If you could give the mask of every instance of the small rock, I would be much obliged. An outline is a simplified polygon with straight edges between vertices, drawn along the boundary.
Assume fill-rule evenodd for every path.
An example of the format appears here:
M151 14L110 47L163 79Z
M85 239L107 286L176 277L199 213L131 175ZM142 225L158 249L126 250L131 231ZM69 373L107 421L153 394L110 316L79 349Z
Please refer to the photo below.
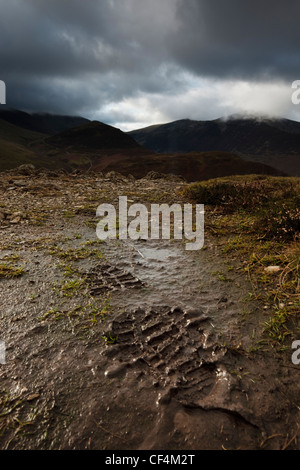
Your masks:
M112 366L107 369L104 374L106 378L114 378L123 375L125 372L126 374L127 364L125 363L119 363L117 364Z
M156 401L157 406L164 405L166 405L170 403L171 399L171 395L170 391L165 391L167 392L159 393L158 397L157 402Z
M263 270L267 273L272 274L276 274L281 271L281 270L280 266L270 266L266 268Z
M21 216L20 218L19 216L14 218L9 222L12 224L18 224L20 222L21 218Z
M27 397L27 401L29 402L34 400L40 397L40 394L39 393L35 393L35 394L30 395Z
M35 166L32 164L23 164L17 168L19 174L21 174L27 176L31 175L35 170Z

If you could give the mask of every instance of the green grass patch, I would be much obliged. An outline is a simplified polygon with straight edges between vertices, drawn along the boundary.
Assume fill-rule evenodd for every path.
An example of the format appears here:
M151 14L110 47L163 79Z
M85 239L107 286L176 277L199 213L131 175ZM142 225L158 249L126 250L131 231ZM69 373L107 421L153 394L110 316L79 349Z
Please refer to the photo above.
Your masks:
M10 265L6 263L1 263L0 266L0 278L14 278L22 276L24 273L24 268L22 267L18 267Z
M64 297L72 297L80 292L82 292L86 285L85 282L86 281L82 278L77 278L64 282L66 281L60 282L62 283L55 282L54 287L56 291L61 293Z
M6 391L0 391L0 437L2 441L2 449L4 450L8 449L12 441L19 435L25 435L29 427L33 425L36 417L36 411L31 409L26 411L24 406L25 400L21 395L12 395Z
M239 217L243 229L255 231L266 239L290 241L300 234L300 178L276 177L257 175L250 175L215 179L190 185L182 193L194 202L212 206L219 209L223 215L234 214ZM226 222L223 216L222 223ZM229 223L230 217L226 217Z
M276 177L256 175L221 178L189 185L183 191L183 196L193 203L206 204L206 231L219 239L224 253L239 262L239 269L247 273L252 286L252 298L268 305L272 310L272 314L264 323L264 335L282 347L286 339L296 332L300 318L300 178ZM279 267L276 272L270 272L267 268L273 266ZM223 274L217 273L218 277L223 281Z
M53 321L60 321L66 319L72 320L75 326L79 332L87 331L101 322L105 321L111 313L110 297L108 295L94 302L90 302L84 305L82 304L74 306L70 309L66 308L60 308L58 307L51 309L38 318L40 321L44 321L48 320Z
M76 249L64 249L60 247L57 245L52 245L48 253L61 259L68 261L77 261L91 257L95 257L96 258L101 259L103 255L101 251L99 250L93 250L86 248L88 247L83 247Z

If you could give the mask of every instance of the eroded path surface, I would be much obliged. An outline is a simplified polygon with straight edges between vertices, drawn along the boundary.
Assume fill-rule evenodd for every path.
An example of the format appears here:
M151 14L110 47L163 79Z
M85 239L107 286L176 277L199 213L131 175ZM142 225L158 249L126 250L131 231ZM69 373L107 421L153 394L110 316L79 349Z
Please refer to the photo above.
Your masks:
M181 202L178 191L185 183L169 180L133 180L116 176L45 174L24 175L7 173L1 175L1 221L0 338L6 345L6 364L0 365L0 447L11 449L255 449L262 447L273 449L298 448L299 370L290 363L291 352L277 353L271 348L260 348L257 343L264 319L262 306L248 299L251 285L238 264L225 259L216 240L207 237L204 250L189 253L182 242L150 241L112 241L99 244L95 232L95 210L102 201L116 203L118 195L126 195L136 202Z

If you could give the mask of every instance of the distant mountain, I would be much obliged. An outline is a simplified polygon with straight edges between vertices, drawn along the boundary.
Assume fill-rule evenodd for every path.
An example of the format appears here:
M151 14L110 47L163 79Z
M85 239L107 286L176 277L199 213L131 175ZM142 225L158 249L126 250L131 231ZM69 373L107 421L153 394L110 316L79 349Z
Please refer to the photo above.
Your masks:
M0 119L0 170L13 168L23 164L29 163L34 164L38 161L40 166L44 165L47 166L47 157L44 161L42 153L39 153L39 158L36 153L36 144L42 142L47 135L34 131L19 127L4 120Z
M131 174L138 178L143 177L150 171L180 175L190 182L231 175L255 173L259 174L280 175L285 173L258 162L252 162L246 161L231 153L218 151L212 152L199 152L179 154L155 154L135 141L132 136L106 124L96 121L83 120L83 123L54 134L49 133L49 125L53 131L55 126L68 126L75 122L81 122L81 118L51 116L47 115L43 124L38 127L36 115L31 115L18 111L0 111L6 119L0 119L0 170L14 168L24 163L32 163L38 168L46 168L54 170L63 169L70 171L76 169L100 171L117 171L126 175ZM151 133L162 126L155 126L150 129ZM48 129L48 132L40 132L36 129Z
M55 115L44 113L36 113L30 114L19 110L3 108L1 106L0 111L0 119L22 128L40 133L52 135L82 124L90 122L89 120L81 117L73 116L67 116Z
M220 151L233 153L246 160L266 164L290 175L300 176L300 123L286 119L250 118L242 118L238 116L232 116L227 119L219 119L211 121L204 121L182 120L166 124L153 126L129 132L136 141L147 148L157 153L178 153Z
M42 139L49 135L45 134L14 125L7 121L0 119L0 138L19 144L25 145L29 144L34 141Z
M107 165L114 164L128 157L132 157L135 161L140 161L141 157L145 155L150 156L152 152L138 144L134 139L120 130L97 121L84 120L83 124L68 129L53 135L29 129L37 127L31 115L17 111L1 112L12 121L17 122L21 125L11 124L8 120L0 119L0 170L13 168L25 163L34 164L37 168L60 169L72 170L77 169L92 169L96 171L103 171ZM64 124L69 125L73 122L78 122L78 119L64 117ZM59 124L54 115L52 123ZM47 118L51 123L50 114Z

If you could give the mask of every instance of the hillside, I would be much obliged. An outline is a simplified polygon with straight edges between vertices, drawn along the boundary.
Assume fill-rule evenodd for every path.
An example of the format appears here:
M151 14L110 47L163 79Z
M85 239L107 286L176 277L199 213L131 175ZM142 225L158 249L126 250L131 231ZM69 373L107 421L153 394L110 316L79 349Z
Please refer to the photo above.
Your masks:
M0 118L0 138L5 140L16 144L27 145L35 141L41 140L48 136L46 134L26 129L10 123Z
M47 157L41 154L37 155L36 148L43 140L48 135L34 131L19 127L4 120L0 119L0 169L4 170L16 167L23 164L32 164L42 166L47 166Z
M20 125L13 124L4 119L0 119L0 169L15 168L24 163L30 163L39 168L46 168L54 170L63 169L70 171L76 169L100 171L116 171L126 175L131 174L137 178L143 177L150 171L160 172L165 174L170 173L183 176L188 182L232 175L255 174L281 175L286 174L285 170L281 171L259 161L253 162L244 160L232 152L214 151L183 153L157 154L137 143L132 136L106 124L96 121L88 121L81 125L67 129L54 135L43 133L24 127L32 123L32 116L22 112L11 112L8 117L14 116ZM148 129L148 133L158 132L161 126L153 126ZM182 121L174 125L182 130ZM56 116L52 116L52 122L57 124ZM64 120L71 124L73 118ZM195 123L188 121L194 129ZM3 112L7 118L7 112Z
M0 169L5 170L13 168L17 168L19 166L23 164L36 164L36 154L25 147L16 143L10 142L4 139L0 138Z
M85 150L90 151L101 150L124 149L124 150L137 149L142 150L142 147L131 137L124 133L120 130L113 127L97 121L93 121L73 128L51 137L45 140L49 144L64 148L69 148L75 150Z
M284 119L268 119L242 118L233 116L227 120L221 119L210 121L201 121L183 120L133 131L129 133L140 144L157 153L185 153L197 151L203 152L212 151L221 151L233 153L239 155L246 160L264 163L288 174L296 176L300 175L300 123Z
M28 129L11 123L0 118L0 170L15 168L20 165L29 163L34 165L38 168L44 167L50 169L64 169L68 171L92 168L96 171L101 171L109 164L121 160L125 157L131 156L138 160L141 155L151 155L150 151L141 147L135 140L118 129L98 122L89 122L64 131L53 136ZM25 119L20 124L24 126L29 115L18 111L16 115Z
M138 178L144 177L148 172L153 171L165 174L172 174L184 177L188 182L197 181L201 181L225 176L236 175L256 174L275 175L284 175L280 171L263 164L256 162L248 162L233 154L222 152L193 152L193 153L181 155L159 155L143 156L142 159L130 158L130 157L116 163L111 164L107 167L107 171L116 170L126 175L131 174Z
M29 130L45 134L53 135L76 126L89 122L89 120L82 117L74 116L68 116L56 115L45 113L36 113L30 114L23 111L12 109L7 109L5 106L0 108L0 119L8 122L16 126Z

